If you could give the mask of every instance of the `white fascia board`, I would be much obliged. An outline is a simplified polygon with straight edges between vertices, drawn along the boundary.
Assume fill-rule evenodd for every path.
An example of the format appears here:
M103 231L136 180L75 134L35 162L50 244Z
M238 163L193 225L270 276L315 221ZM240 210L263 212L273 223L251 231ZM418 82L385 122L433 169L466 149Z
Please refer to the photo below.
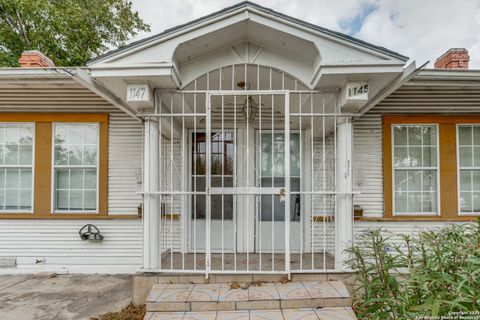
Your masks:
M433 69L424 69L417 74L414 78L414 80L419 80L423 79L428 80L480 80L480 70L455 70Z
M26 78L24 77L33 78L56 78L58 79L69 78L69 75L65 74L60 68L0 68L0 79L5 78Z
M403 65L398 64L396 65L361 65L349 65L341 66L343 65L331 66L320 66L315 72L311 80L311 83L313 87L317 86L322 76L331 75L336 75L340 74L347 75L375 74L388 73L396 73L400 74L404 71Z
M91 73L92 77L96 78L107 77L123 77L146 76L144 77L153 76L170 76L174 68L174 64L167 64L156 66L147 66L143 65L131 66L110 66L99 68L95 68L91 69Z
M361 44L351 42L308 27L300 25L292 21L287 20L264 12L254 8L248 8L248 11L258 16L257 20L253 14L248 17L253 21L266 25L269 25L276 29L282 29L278 24L274 26L272 25L271 21L276 22L284 26L283 29L287 26L297 30L297 32L291 31L287 33L297 36L306 40L312 41L312 39L307 39L305 34L299 34L298 31L312 35L332 41L367 53L377 57L386 59L396 61L404 65L405 61L380 52L361 45ZM281 30L285 32L285 30Z
M216 17L212 17L211 19L194 24L175 30L170 33L164 35L157 38L152 38L151 40L140 43L124 51L121 51L115 54L99 59L95 61L91 64L86 64L90 67L93 67L99 64L111 62L133 54L137 52L178 37L182 35L196 30L206 26L213 25L214 23L223 21L237 15L239 19L237 19L238 21L230 21L225 25L228 25L247 19L244 13L244 8L239 8L235 10ZM221 29L224 25L219 25L216 29ZM197 35L194 37L198 37Z

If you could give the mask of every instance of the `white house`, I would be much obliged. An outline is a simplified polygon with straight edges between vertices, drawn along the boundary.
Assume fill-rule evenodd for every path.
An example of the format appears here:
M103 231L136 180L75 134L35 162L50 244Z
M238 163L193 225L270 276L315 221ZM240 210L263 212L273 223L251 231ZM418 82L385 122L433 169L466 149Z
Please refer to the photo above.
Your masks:
M438 60L435 69L423 69L399 53L308 23L249 2L241 3L102 55L81 68L56 67L38 52L26 52L20 61L22 68L0 69L0 273L25 273L48 270L63 273L130 273L134 272L220 274L255 273L280 274L337 272L345 271L343 250L365 229L382 226L394 234L438 226L448 222L472 220L480 210L480 71L468 70L468 54L462 49L452 49Z

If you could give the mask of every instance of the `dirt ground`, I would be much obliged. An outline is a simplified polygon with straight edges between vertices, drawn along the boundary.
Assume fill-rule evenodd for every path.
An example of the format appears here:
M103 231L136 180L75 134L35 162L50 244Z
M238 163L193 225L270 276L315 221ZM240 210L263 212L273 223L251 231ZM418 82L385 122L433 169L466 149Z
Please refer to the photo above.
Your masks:
M39 320L47 319L52 320L89 319L111 311L118 311L130 303L132 298L132 276L78 275L31 275L29 276L0 276L0 319L28 320L32 319Z

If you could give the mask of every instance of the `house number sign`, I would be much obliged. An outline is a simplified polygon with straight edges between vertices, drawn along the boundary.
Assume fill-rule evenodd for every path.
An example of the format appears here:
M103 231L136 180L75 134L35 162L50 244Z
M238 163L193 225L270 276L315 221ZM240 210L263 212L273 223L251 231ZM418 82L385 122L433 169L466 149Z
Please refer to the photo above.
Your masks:
M358 83L347 83L346 94L347 92L347 99L363 99L367 100L368 98L369 87L368 83L364 82L360 82Z
M149 102L150 100L150 89L148 85L146 84L133 84L127 86L127 102Z

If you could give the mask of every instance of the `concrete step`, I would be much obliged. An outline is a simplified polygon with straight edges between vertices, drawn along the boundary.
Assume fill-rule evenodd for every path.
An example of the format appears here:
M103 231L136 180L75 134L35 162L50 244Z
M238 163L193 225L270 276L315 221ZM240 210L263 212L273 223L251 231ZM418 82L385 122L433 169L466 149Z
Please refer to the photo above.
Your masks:
M348 291L342 281L319 281L317 282L268 282L264 283L258 282L241 284L236 282L229 284L156 284L152 288L146 302L147 312L188 312L211 311L256 310L262 310L300 308L351 307L351 299Z
M356 316L350 307L333 307L329 308L305 308L301 309L297 308L289 309L263 310L247 310L225 311L184 312L147 312L144 320L168 320L172 319L181 320L249 320L257 319L288 320L298 319L307 320L357 320Z

